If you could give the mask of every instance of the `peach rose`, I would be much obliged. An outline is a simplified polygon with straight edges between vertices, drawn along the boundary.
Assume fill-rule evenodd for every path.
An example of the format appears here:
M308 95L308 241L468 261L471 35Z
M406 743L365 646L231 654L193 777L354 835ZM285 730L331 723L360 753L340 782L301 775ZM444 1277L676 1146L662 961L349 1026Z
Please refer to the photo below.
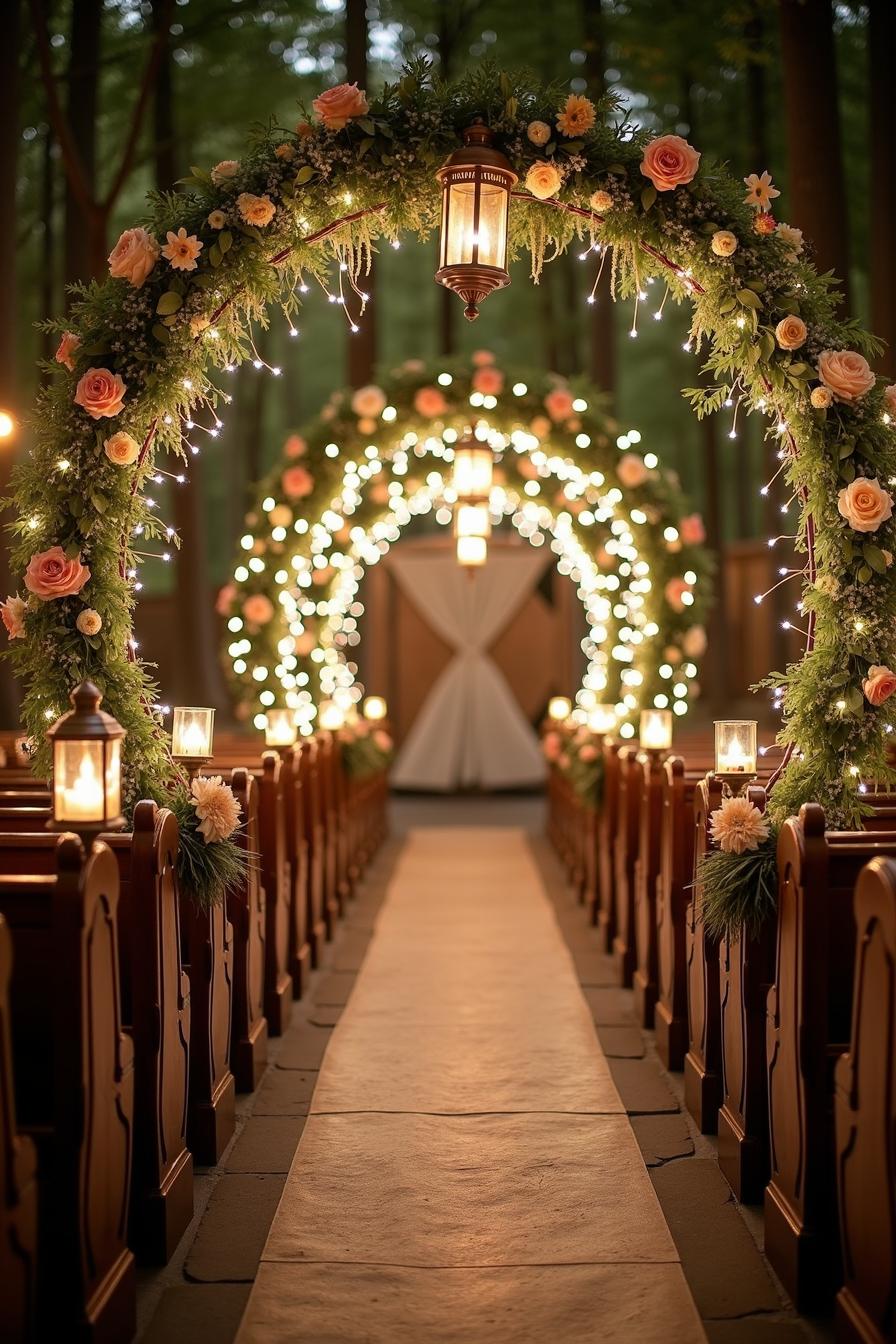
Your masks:
M517 459L517 468L521 476L531 480L537 480L539 476L538 468L529 456L523 455Z
M583 744L579 751L579 757L581 761L587 764L594 762L598 756L598 750L596 746L590 743Z
M695 513L681 519L678 529L682 542L687 545L698 545L704 543L706 534L701 514Z
M878 706L888 699L896 689L896 674L885 665L871 665L868 670L868 674L862 683L863 694L871 705Z
M492 365L488 365L478 368L474 373L472 379L472 386L478 392L484 395L491 395L496 396L500 394L504 385L504 373Z
M693 626L686 631L682 643L683 651L688 658L701 658L706 650L708 641L704 626Z
M140 446L136 439L124 431L119 431L104 442L104 450L108 459L116 466L128 466L133 464L139 456Z
M828 387L837 401L850 402L864 395L874 387L876 379L865 358L859 352L848 350L824 351L818 358L818 375L822 383Z
M380 752L387 754L391 752L393 745L391 736L384 729L377 729L372 736L372 740Z
M827 387L823 386L819 386L812 389L810 396L810 402L813 407L817 409L826 409L830 407L833 401L833 395Z
M566 387L555 387L544 398L545 407L552 421L556 423L567 419L573 412L573 395Z
M562 177L555 165L546 161L538 161L528 168L525 180L525 185L530 194L540 200L545 200L555 195L562 185Z
M82 376L78 382L74 398L74 403L81 406L92 419L117 416L123 408L126 386L121 377L107 369L90 367Z
M805 322L799 317L795 315L788 315L779 322L775 329L775 337L780 348L787 351L799 349L805 342L807 338L807 328Z
M635 488L643 484L648 476L648 471L642 459L638 455L631 453L625 453L617 464L616 471L620 481L626 488Z
M304 498L311 494L314 486L314 482L310 472L304 466L295 466L286 469L281 476L281 486L286 495L292 498Z
M554 763L558 761L561 750L561 740L559 734L550 730L544 736L542 740L542 748L544 756L549 762Z
M236 204L240 215L245 222L257 227L264 227L269 224L274 217L276 208L270 197L265 194L260 196L245 192L237 197Z
M93 636L99 633L103 623L100 615L95 609L87 607L80 612L76 619L76 627L80 633L86 636Z
M289 506L283 504L279 504L269 511L269 520L272 525L276 527L287 527L293 522L293 513Z
M5 603L0 604L0 617L10 639L23 638L25 633L24 622L27 605L26 600L17 595L8 597Z
M73 371L74 367L72 356L79 347L81 343L80 337L71 332L65 331L62 336L55 354L55 361L66 367L69 371Z
M110 276L114 278L123 278L136 288L142 287L153 268L160 254L160 245L156 239L140 226L123 232L108 259Z
M683 595L690 591L690 586L683 578L671 578L665 585L664 593L666 601L675 611L680 612L684 610Z
M305 630L302 634L295 638L294 652L299 656L306 657L317 647L317 636L313 631Z
M269 598L263 594L253 594L247 597L243 605L243 613L246 620L254 625L263 625L268 623L274 615L274 608Z
M216 209L211 211L207 218L207 222L212 229L219 230L223 229L226 223L226 215L222 210Z
M896 417L896 384L892 384L884 387L884 399L888 412L892 417Z
M667 191L692 181L698 170L701 154L679 135L664 135L650 142L645 148L640 168L642 174L649 179L658 191Z
M50 600L78 594L90 578L90 570L81 562L80 555L69 559L61 546L57 545L32 557L27 568L24 579L26 589L42 600Z
M236 588L234 583L227 583L221 587L216 598L215 607L216 613L221 616L225 616L229 614L232 603L236 595Z
M711 236L711 250L717 257L726 258L732 256L739 246L737 236L729 230L718 230Z
M538 147L543 147L550 140L552 132L550 126L545 122L538 120L534 120L527 125L527 137L532 144Z
M549 435L552 427L549 419L546 416L540 415L533 418L530 427L531 431L537 438L542 439Z
M239 168L239 162L231 160L226 160L220 162L212 168L210 176L213 184L220 186L235 176Z
M441 391L431 385L419 388L414 397L414 407L418 414L426 418L433 418L444 414L447 409L447 402Z
M612 209L614 202L612 195L605 190L599 189L594 192L589 201L590 208L600 213L604 213Z
M486 349L477 349L472 353L471 361L475 369L494 364L495 360L494 353Z
M288 437L284 446L284 453L287 458L294 459L304 456L307 451L307 444L303 437L297 434L293 434Z
M864 532L874 532L893 515L893 498L880 484L877 478L858 477L838 492L838 511L855 531Z
M357 83L344 83L328 90L313 100L313 107L318 119L327 129L335 132L343 129L351 119L365 116L369 110L366 93L358 88Z
M351 399L351 408L356 416L370 419L374 419L379 416L387 403L386 394L377 385L368 385L359 388L353 392Z

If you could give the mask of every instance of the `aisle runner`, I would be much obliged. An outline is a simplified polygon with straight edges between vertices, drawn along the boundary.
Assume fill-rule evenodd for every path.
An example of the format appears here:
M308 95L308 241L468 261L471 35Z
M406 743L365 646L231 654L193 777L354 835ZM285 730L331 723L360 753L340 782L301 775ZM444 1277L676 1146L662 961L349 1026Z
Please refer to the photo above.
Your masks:
M327 1052L309 1116L264 1253L237 1344L411 1344L629 1341L684 1344L705 1339L641 1156L600 1047L570 959L521 831L443 828L412 831L402 854L364 966Z

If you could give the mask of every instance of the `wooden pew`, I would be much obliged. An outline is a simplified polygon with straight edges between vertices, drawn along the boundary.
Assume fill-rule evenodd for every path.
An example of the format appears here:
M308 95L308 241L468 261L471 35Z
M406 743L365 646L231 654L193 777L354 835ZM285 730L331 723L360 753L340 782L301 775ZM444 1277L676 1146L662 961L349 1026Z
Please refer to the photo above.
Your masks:
M706 932L702 918L700 885L694 880L686 910L685 931L685 953L687 973L688 1047L684 1062L685 1102L701 1133L716 1134L721 1096L721 1021L719 996L718 941ZM696 787L693 810L694 838L693 849L695 873L700 860L710 847L709 815L721 805L724 784L717 776L707 775Z
M289 949L289 903L290 879L286 846L286 808L280 758L275 751L266 751L262 759L262 770L258 778L259 800L259 830L261 881L265 894L265 974L264 1011L270 1035L275 1037L281 1035L288 1025L293 997L292 980L287 968Z
M303 827L307 848L307 892L309 937L313 967L321 965L327 930L324 907L325 848L321 786L318 758L319 750L317 741L311 737L303 739L300 745L300 760L299 765L302 788Z
M641 749L635 743L620 747L618 755L619 769L617 824L614 839L614 869L615 930L612 947L618 982L623 986L632 986L635 966L635 890L640 818L644 779L640 761Z
M896 862L888 858L874 858L859 876L853 902L856 936L850 1045L847 1053L840 1056L835 1069L835 1120L840 1229L844 1283L836 1300L837 1339L844 1344L883 1344L896 1338L896 1058Z
M765 1250L772 1265L800 1311L826 1305L840 1282L833 1119L833 1064L849 1046L856 942L852 892L862 866L876 856L896 858L896 832L825 832L823 811L817 804L807 804L781 830L778 851L778 917L774 983L768 994L767 1045L772 1176L765 1195Z
M706 775L706 767L691 768L681 757L672 756L663 765L660 853L660 871L657 880L657 978L658 995L654 1018L657 1050L666 1068L675 1071L682 1070L688 1046L686 931L687 908L690 901L694 869L694 845L695 833L694 810L697 788Z
M36 1151L32 1139L19 1131L16 1115L10 1010L10 985L13 961L12 938L5 918L0 914L0 1336L11 1344L22 1344L35 1336L38 1224L38 1179Z
M188 1145L197 1163L210 1166L217 1164L235 1130L235 1080L230 1067L230 1049L233 991L233 932L225 900L207 909L201 908L186 890L181 905L182 936L190 984L191 1012L188 1126Z
M86 857L78 838L68 835L58 839L56 875L0 876L0 905L13 937L12 1035L18 1122L35 1140L39 1153L40 1191L36 1338L73 1339L112 1344L132 1338L136 1325L134 1258L126 1243L134 1108L133 1046L121 1022L117 931L118 863L108 847L99 842Z
M597 821L598 868L597 900L591 918L597 929L600 950L611 956L616 933L615 869L615 845L619 808L619 791L621 768L619 755L623 744L607 737L603 746L604 776L601 805Z
M117 860L119 875L117 915L121 1013L134 1047L134 1145L131 1177L129 1245L143 1262L166 1264L193 1216L193 1160L186 1143L191 1009L189 980L183 969L179 895L176 874L178 826L172 813L147 800L135 805L133 831L103 837ZM0 870L7 874L54 874L58 836L43 831L37 834L0 834Z
M633 886L634 971L633 978L635 1011L638 1024L649 1030L654 1024L654 1012L658 997L659 974L657 924L658 918L657 899L662 853L663 787L666 778L664 753L642 750L637 757L640 776L636 781L638 791L637 812L638 834Z
M332 939L340 915L341 903L339 875L338 824L335 772L335 742L333 733L323 731L316 734L318 749L318 767L320 783L321 815L323 830L324 876L324 915L328 940Z
M299 999L308 988L312 964L312 951L309 940L309 920L308 897L309 867L308 845L305 832L301 771L301 749L298 745L280 749L284 809L284 830L288 884L287 894L289 921L288 956L287 968L292 979L294 997Z
M233 931L233 1002L231 1022L230 1057L237 1092L251 1092L258 1085L267 1063L268 1026L264 1013L265 931L265 893L260 880L259 853L258 784L246 768L237 768L232 771L231 786L240 805L241 827L235 838L247 857L248 867L243 881L228 893L228 910Z

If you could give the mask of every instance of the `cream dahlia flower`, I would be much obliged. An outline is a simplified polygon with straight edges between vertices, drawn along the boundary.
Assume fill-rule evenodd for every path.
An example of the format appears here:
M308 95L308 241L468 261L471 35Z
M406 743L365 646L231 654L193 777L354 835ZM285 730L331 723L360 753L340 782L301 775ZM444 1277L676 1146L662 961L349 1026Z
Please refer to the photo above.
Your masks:
M712 812L710 818L710 832L713 840L723 852L737 854L756 849L769 836L769 825L767 820L755 805L742 795L723 799L720 808Z
M228 839L238 829L240 813L239 805L231 788L225 785L221 776L196 777L191 783L193 803L199 822L198 829L207 845Z

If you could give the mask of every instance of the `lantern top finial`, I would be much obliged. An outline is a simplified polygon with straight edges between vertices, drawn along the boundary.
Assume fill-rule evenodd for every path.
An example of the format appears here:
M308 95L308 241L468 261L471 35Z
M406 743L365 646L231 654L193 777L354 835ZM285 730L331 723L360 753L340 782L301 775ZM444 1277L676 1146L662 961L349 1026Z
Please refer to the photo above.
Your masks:
M48 738L101 739L116 739L126 736L126 731L112 715L100 709L103 696L98 687L89 680L84 680L71 691L69 697L73 708L62 715L47 731Z

